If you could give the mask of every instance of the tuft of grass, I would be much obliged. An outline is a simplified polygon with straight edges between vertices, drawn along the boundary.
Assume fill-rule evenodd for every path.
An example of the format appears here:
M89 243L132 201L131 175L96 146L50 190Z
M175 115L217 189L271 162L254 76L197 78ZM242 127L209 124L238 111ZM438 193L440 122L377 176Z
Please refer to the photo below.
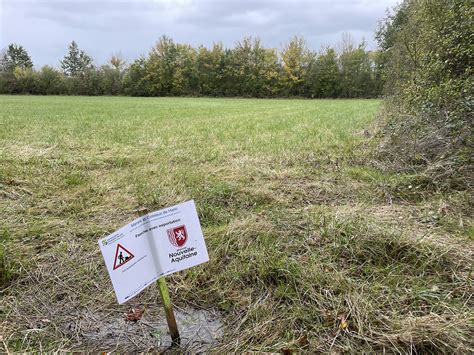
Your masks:
M8 286L12 282L16 275L16 270L19 265L15 265L15 257L11 254L12 252L9 247L10 243L11 243L9 231L5 229L1 232L0 237L0 286L2 289Z
M85 176L82 174L78 172L73 172L75 173L70 174L65 177L65 185L68 187L73 187L81 185L85 183L86 181Z
M392 173L372 157L373 144L357 132L371 126L381 102L374 100L284 100L175 98L47 97L0 96L0 144L0 176L3 237L0 251L2 286L0 331L7 351L119 351L87 338L92 329L83 320L99 314L120 320L128 305L118 307L96 241L136 217L137 208L157 209L193 198L197 205L211 261L168 278L174 302L181 308L190 305L216 310L224 320L225 332L214 351L219 353L254 351L277 352L473 352L472 275L473 242L472 201L469 192L440 190L420 175ZM159 300L153 286L134 299L133 304L153 305ZM134 351L149 351L148 344L133 344Z

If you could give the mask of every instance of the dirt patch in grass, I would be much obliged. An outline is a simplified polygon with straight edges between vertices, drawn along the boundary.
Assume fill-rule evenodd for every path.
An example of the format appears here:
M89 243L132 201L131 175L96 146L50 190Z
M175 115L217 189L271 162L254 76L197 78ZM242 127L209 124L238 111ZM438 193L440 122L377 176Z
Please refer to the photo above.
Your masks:
M63 336L74 341L69 347L73 350L83 351L88 350L95 351L99 350L108 352L119 351L163 351L171 347L171 340L162 307L158 305L140 305L140 308L145 310L141 319L135 322L126 320L123 314L117 314L113 309L96 311L86 309L70 314L69 321L59 325ZM184 309L175 309L175 315L179 328L181 340L180 347L182 351L196 353L207 352L216 346L223 333L223 325L216 314L203 310L188 308Z

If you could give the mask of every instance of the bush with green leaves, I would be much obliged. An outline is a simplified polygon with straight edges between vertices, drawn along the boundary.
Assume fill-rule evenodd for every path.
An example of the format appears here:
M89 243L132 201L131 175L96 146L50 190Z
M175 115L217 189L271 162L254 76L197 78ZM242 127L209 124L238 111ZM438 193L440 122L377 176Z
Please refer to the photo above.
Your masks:
M382 65L386 82L386 123L385 136L387 140L386 149L391 158L397 158L403 167L421 169L438 186L462 188L472 186L473 167L472 162L472 117L473 97L472 64L471 60L474 56L474 34L472 24L473 7L470 1L462 0L405 0L381 25L377 34L381 49Z

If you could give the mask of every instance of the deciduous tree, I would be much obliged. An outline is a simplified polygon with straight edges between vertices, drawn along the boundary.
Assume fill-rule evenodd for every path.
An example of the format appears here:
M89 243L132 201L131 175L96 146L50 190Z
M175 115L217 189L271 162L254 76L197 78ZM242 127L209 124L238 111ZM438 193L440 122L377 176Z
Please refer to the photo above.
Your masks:
M304 80L306 76L310 61L310 54L307 48L304 38L296 36L283 48L281 55L283 75L282 80L282 84L287 95L295 96L303 94Z

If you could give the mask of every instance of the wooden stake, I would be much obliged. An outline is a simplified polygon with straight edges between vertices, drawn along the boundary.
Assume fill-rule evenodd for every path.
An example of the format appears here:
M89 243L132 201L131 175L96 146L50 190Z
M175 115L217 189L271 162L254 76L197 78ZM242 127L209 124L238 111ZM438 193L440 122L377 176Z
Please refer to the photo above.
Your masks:
M172 340L172 345L180 345L180 337L176 321L174 314L172 305L165 277L160 277L157 282L159 290L165 311L167 321L170 333Z
M172 346L180 346L180 337L173 309L171 300L166 281L164 276L158 279L157 283L164 308L169 329L172 340ZM138 215L142 216L148 213L148 211L145 207L137 211Z

